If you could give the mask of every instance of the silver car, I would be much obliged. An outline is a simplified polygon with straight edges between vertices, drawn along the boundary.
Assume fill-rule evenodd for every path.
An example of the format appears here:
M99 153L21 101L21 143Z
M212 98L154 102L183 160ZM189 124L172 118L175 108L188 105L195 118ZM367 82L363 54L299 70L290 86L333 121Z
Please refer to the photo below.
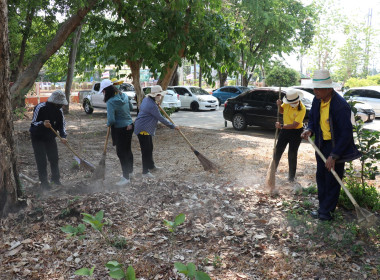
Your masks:
M351 100L352 99L357 101L364 102L372 106L373 110L375 111L376 117L380 117L380 86L368 86L366 87L362 87L352 88L348 90L344 93L344 96L349 96Z
M165 94L162 102L161 105L162 108L175 108L175 111L178 112L181 107L181 102L178 94L172 90L168 89L167 88L167 93ZM143 90L144 94L149 94L151 91L151 87L145 87L141 90Z

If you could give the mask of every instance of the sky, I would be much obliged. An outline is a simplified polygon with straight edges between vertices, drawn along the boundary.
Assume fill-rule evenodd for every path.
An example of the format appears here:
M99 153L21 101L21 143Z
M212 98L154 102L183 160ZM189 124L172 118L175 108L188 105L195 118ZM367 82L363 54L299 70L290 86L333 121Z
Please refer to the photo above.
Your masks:
M376 29L380 32L380 0L333 0L337 5L342 7L341 11L346 17L350 17L358 19L366 19L368 15L369 9L372 8L372 17L371 26ZM285 60L289 66L293 68L298 71L300 71L300 61L296 57L296 53L289 56L285 56ZM312 0L301 0L302 3L306 4L310 4ZM380 47L380 35L379 33L377 39L377 43ZM304 72L307 65L306 66L304 62L303 67ZM342 36L342 34L335 34L336 37ZM333 27L331 32L334 32ZM378 60L380 61L380 56Z

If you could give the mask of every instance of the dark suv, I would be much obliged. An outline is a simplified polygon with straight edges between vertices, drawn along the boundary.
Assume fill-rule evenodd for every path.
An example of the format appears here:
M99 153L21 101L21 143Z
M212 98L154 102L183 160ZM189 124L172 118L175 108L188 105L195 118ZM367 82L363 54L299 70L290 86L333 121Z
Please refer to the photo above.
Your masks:
M277 120L277 107L276 102L279 97L279 90L276 88L258 88L245 92L234 98L227 99L224 109L223 114L224 119L232 122L233 126L236 130L245 130L248 125L253 125L268 128L274 128L274 125ZM313 96L309 93L304 91L300 91L305 95L301 99L307 110L305 118L305 122L307 120ZM284 87L281 91L281 101L288 89ZM282 123L282 115L280 115L280 120Z

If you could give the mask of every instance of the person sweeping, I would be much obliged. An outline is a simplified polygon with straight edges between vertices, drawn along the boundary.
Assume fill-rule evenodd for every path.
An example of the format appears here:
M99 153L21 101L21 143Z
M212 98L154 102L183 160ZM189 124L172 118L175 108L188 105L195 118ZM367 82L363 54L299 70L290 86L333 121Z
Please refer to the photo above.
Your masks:
M344 98L339 95L333 88L339 85L333 83L328 70L315 70L311 86L313 87L315 95L309 115L309 120L307 129L301 135L302 138L307 139L312 136L315 136L315 144L326 159L326 162L316 153L317 167L316 178L318 191L319 209L310 213L312 217L324 221L328 221L333 219L332 213L334 212L338 202L341 186L334 176L331 172L332 168L341 179L343 178L345 162L359 158L361 154L358 150L354 142L353 133L353 128L351 122L351 108Z
M300 99L302 98L302 92L295 89L289 89L286 93L282 101L277 99L277 104L280 114L283 114L283 125L276 121L275 127L280 130L279 136L275 150L275 154L274 158L276 171L283 153L287 145L289 145L288 154L288 164L289 166L288 181L292 183L295 179L297 164L297 156L299 147L302 140L300 136L303 131L303 122L306 112L306 108Z
M118 91L110 80L104 79L101 83L100 90L104 92L104 101L107 105L107 126L111 128L111 136L113 141L113 145L116 146L117 157L119 158L122 170L122 175L120 181L115 184L118 186L124 186L130 183L130 178L133 173L133 155L131 147L132 136L134 129L132 118L130 112L132 110L132 106L127 95Z
M134 132L138 137L141 149L142 157L142 176L145 178L154 178L154 175L150 171L158 169L153 159L153 140L152 136L154 136L156 129L158 121L159 121L167 126L172 129L180 129L161 115L157 104L161 98L167 92L162 90L161 86L156 85L151 87L151 91L143 100L141 104L139 113L135 121L135 130Z
M65 94L60 90L56 90L51 95L46 102L42 102L34 107L33 117L29 131L30 131L31 140L37 166L39 179L41 183L40 186L43 190L50 190L51 186L48 180L47 165L47 158L50 163L51 173L51 182L58 186L62 185L60 181L60 174L58 162L59 162L58 150L56 140L56 134L50 129L52 128L60 134L62 143L66 143L67 134L65 128L65 119L63 113L62 106L68 104Z

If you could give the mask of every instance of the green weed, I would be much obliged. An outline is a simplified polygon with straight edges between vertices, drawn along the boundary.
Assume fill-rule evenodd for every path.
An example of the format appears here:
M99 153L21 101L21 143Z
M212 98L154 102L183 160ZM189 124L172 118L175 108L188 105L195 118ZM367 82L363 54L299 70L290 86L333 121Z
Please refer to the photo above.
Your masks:
M211 280L211 279L207 273L200 271L197 270L195 265L193 263L189 263L188 265L181 264L183 263L176 262L174 265L178 272L183 274L190 280Z

